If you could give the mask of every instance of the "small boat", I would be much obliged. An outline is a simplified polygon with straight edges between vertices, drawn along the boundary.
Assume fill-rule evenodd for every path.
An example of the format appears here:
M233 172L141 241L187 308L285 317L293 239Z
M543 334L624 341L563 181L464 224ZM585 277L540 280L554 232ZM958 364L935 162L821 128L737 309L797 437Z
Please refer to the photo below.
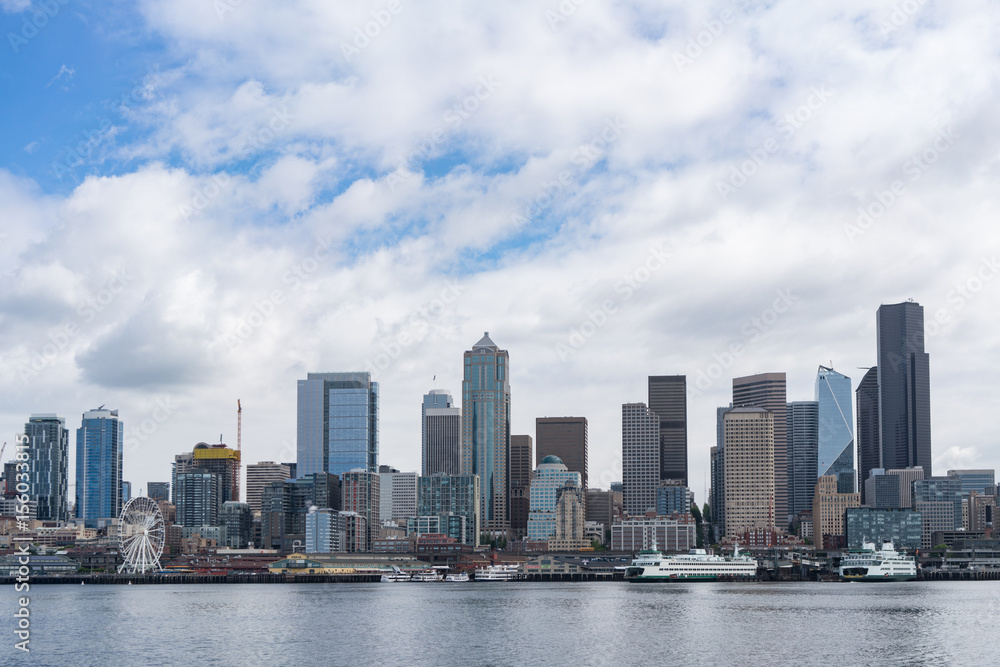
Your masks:
M510 581L514 579L518 576L519 564L491 564L484 568L477 568L475 571L475 581Z
M436 582L441 581L441 577L439 573L433 570L420 570L413 574L410 580L414 582Z
M385 573L381 575L380 581L383 583L408 582L412 580L411 576L409 574L405 573L399 568L393 565L391 573Z
M469 582L470 580L469 574L465 572L459 573L451 573L446 575L445 580L447 582Z

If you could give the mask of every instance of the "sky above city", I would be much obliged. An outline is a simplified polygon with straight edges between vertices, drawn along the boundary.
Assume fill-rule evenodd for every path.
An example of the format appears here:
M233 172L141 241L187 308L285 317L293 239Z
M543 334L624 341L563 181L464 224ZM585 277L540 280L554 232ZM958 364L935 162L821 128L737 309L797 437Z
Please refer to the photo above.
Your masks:
M124 476L138 493L149 482L169 479L172 458L200 441L236 444L237 398L243 403L243 462L295 459L296 382L310 372L371 371L381 387L380 461L403 470L420 470L420 398L431 388L450 389L460 403L462 354L487 332L510 356L512 434L533 434L536 416L587 416L592 487L621 480L621 404L646 400L648 374L687 375L690 486L704 502L717 407L730 403L733 376L786 371L789 400L813 400L817 366L831 365L857 382L874 362L877 306L912 299L924 305L930 367L934 469L1000 466L1000 447L990 415L998 414L1000 155L1000 12L995 1L685 2L341 2L0 0L0 86L0 426L10 443L32 413L58 413L75 432L86 409L118 409L125 428Z

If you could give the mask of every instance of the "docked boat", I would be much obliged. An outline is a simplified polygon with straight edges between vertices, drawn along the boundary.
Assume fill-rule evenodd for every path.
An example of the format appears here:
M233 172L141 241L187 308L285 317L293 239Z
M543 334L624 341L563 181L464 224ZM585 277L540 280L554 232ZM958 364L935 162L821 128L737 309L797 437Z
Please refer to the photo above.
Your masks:
M469 574L465 572L459 573L450 573L446 575L445 580L447 582L469 582L470 580Z
M703 549L693 549L687 554L665 556L656 549L641 551L626 570L624 580L632 582L693 581L710 581L753 578L757 572L757 562L753 557L739 552L739 547L735 546L733 556L710 555Z
M438 582L442 580L439 572L432 570L421 570L414 573L410 579L410 581L417 582Z
M484 568L477 568L475 571L475 581L511 581L517 577L519 565L515 564L491 564Z
M392 573L382 573L380 581L383 583L408 582L412 580L412 576L404 572L396 566L392 566Z
M914 581L917 576L915 558L895 549L893 542L884 542L877 551L873 542L863 542L861 549L851 550L843 557L839 570L840 579L847 581Z

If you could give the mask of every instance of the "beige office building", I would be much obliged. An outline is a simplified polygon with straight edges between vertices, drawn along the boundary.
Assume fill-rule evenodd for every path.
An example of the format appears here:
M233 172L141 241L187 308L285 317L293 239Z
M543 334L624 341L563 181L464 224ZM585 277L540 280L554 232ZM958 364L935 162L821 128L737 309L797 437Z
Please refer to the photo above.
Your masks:
M775 485L774 446L774 414L760 407L737 407L727 411L723 418L725 461L724 465L725 489L724 493L725 513L725 531L727 536L738 536L749 530L760 528L774 529L775 525L774 502Z
M833 475L819 477L815 490L813 502L813 527L814 543L817 548L843 548L842 539L845 534L845 526L844 522L846 509L860 506L860 493L837 493L837 477Z

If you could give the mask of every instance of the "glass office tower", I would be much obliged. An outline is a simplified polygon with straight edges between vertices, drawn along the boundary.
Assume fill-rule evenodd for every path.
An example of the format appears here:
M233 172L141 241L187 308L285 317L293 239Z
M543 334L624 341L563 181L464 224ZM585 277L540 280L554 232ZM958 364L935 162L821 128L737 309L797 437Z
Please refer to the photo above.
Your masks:
M298 380L297 459L297 478L317 473L342 474L360 468L370 472L378 472L378 433L379 387L377 382L373 382L369 372L349 373L309 373L306 380Z
M100 408L83 413L81 426L77 431L76 468L76 518L84 520L86 527L97 527L99 521L116 518L121 514L123 426L118 417L118 411Z

